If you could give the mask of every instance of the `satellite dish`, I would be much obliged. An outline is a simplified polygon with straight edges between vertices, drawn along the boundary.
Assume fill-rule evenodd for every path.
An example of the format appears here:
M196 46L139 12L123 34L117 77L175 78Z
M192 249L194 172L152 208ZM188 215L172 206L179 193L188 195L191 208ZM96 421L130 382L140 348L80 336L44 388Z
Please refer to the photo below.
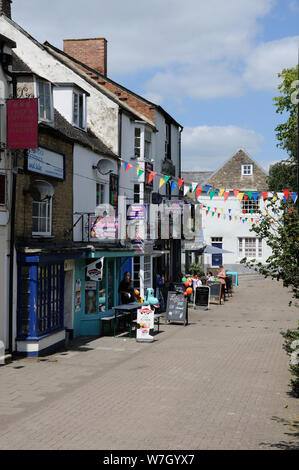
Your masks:
M55 191L53 186L48 182L43 180L36 180L31 183L29 188L29 192L33 200L41 202L42 201L46 199L48 199L54 196Z
M98 161L97 165L92 168L98 169L96 170L103 175L106 175L112 173L115 169L114 163L111 161L107 159L102 159Z

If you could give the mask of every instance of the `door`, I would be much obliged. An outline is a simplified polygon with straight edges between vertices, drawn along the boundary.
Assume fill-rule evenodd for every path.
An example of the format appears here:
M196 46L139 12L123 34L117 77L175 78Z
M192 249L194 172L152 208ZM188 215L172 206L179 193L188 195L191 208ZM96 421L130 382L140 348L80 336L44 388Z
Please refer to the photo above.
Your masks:
M223 264L223 256L220 252L219 254L212 254L212 266L218 266ZM223 244L222 241L222 237L212 237L211 241L211 245L218 248L222 249Z

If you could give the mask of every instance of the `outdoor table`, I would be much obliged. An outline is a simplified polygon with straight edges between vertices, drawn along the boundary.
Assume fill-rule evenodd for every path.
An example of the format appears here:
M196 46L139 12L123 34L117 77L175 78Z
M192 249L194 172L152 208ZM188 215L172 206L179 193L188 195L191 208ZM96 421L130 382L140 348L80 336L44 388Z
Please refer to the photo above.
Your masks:
M142 303L137 302L133 302L133 303L124 304L113 307L114 311L115 311L114 332L114 337L116 334L116 320L118 316L123 316L119 314L117 316L117 312L126 312L122 314L125 315L130 315L130 326L129 335L131 338L132 321L133 313L140 308L142 308Z

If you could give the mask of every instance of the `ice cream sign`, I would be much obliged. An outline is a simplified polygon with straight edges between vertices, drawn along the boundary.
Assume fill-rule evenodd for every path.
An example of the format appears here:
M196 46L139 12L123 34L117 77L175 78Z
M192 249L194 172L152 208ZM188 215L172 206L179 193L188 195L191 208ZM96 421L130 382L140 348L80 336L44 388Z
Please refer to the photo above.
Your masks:
M104 261L104 257L103 257L86 266L86 275L89 279L93 281L97 281L102 280L103 275Z
M139 327L137 330L136 337L136 341L141 342L143 341L148 342L154 341L154 337L150 335L150 330L154 328L154 311L149 308L150 307L144 306L144 307L138 310L137 313L137 325L138 323Z

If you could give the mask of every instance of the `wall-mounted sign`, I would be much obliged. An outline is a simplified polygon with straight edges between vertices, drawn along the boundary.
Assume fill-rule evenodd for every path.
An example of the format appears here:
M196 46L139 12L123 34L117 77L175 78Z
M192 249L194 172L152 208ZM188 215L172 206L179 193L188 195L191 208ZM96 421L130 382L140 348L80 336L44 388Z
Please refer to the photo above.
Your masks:
M133 205L128 205L127 210L127 220L132 221L145 221L146 219L146 205L138 204L131 204Z
M42 147L35 149L29 149L27 153L27 164L26 170L36 173L48 176L62 180L66 179L65 178L65 160L64 155Z
M86 277L88 278L92 281L97 281L102 280L103 275L104 261L104 257L103 257L99 259L98 259L86 267Z
M113 217L98 217L90 216L90 239L116 239L118 234L118 227L117 218Z
M38 147L38 98L31 98L29 99L15 99L7 100L7 147L11 149L32 149Z
M182 200L166 200L165 203L165 212L170 214L175 212L176 213L183 213L184 203L184 201Z

